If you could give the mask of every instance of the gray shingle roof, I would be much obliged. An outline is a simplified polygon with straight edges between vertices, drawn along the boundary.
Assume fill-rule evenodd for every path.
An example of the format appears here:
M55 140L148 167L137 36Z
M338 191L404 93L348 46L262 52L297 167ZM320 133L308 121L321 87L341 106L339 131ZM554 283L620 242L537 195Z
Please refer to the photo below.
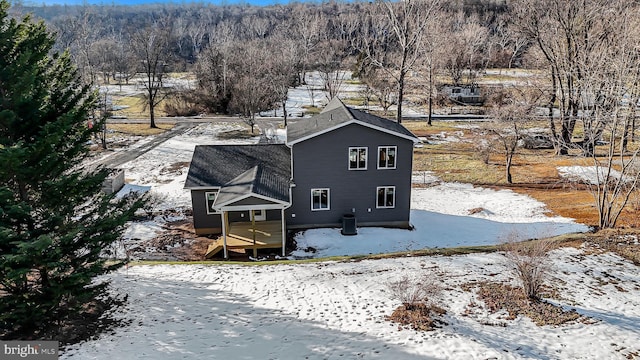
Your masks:
M290 161L291 157L289 148L283 144L265 144L261 145L200 145L195 148L185 185L186 189L205 188L222 188L215 203L223 203L235 197L252 193L282 201L289 202Z
M323 133L350 122L358 121L372 127L406 138L416 141L418 140L412 133L403 126L395 121L373 115L362 111L347 107L337 98L333 98L321 113L308 119L303 119L289 124L287 128L287 143L294 143L302 139L313 137L314 135Z

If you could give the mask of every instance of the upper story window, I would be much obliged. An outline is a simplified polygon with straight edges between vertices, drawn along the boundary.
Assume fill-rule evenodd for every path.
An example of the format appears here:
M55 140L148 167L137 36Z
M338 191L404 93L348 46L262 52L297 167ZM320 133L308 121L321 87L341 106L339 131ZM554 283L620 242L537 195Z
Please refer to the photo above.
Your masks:
M396 169L396 160L397 146L382 146L378 148L378 169Z
M315 211L320 210L330 210L330 189L326 188L321 189L311 189L311 210Z
M377 187L377 201L376 208L395 208L395 186L386 186L384 187Z
M219 212L218 211L214 209L215 200L217 199L218 191L219 190L214 190L216 191L205 192L206 203L207 209L207 214L216 214Z
M349 147L349 170L367 170L367 147Z

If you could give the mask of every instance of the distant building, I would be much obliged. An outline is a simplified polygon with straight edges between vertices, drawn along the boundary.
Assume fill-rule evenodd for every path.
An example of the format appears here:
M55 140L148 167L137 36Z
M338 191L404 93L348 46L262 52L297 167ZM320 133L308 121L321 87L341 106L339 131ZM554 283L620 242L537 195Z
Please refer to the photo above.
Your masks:
M456 102L467 104L482 104L484 100L481 95L480 88L476 85L469 85L465 86L459 85L444 85L442 88L442 92L450 99Z

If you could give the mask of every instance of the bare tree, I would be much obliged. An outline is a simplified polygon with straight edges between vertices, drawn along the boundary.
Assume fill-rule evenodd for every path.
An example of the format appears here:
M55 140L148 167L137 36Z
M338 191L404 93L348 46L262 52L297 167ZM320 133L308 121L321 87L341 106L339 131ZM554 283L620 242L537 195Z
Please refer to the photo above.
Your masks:
M287 127L288 115L287 105L289 88L295 85L297 80L296 69L296 59L298 49L294 41L287 36L285 32L281 32L281 36L277 37L268 44L273 54L271 58L272 63L271 70L272 77L271 88L280 105L283 112L283 118L284 126Z
M231 99L229 104L230 110L239 115L251 128L253 134L256 123L256 114L262 111L271 110L280 99L272 92L269 63L272 53L263 41L255 41L245 43L236 47L234 54L232 67L233 73L233 85L231 91Z
M427 73L428 87L428 118L427 125L432 126L433 102L435 94L435 86L436 78L435 73L442 65L442 58L444 53L446 53L445 47L448 37L445 35L441 25L444 12L435 12L432 16L432 21L428 22L423 39L424 57L424 64Z
M198 82L198 90L201 103L207 108L215 112L227 112L231 94L231 66L233 51L233 45L236 43L238 34L236 25L227 19L218 23L216 26L209 30L209 37L207 45L200 53L195 67L195 71Z
M512 184L513 182L511 170L513 160L523 136L525 133L523 126L531 116L537 104L537 99L540 95L534 90L527 92L519 88L509 88L501 92L500 96L496 96L494 106L491 110L490 114L494 121L490 126L488 130L494 135L505 158L505 173L507 183Z
M377 100L378 104L383 110L383 115L387 117L389 109L392 105L397 104L397 95L393 81L394 80L388 78L385 73L381 73L381 70L377 69L373 69L360 77L370 86L370 87Z
M602 72L602 61L617 51L617 37L625 30L620 27L631 19L629 13L637 17L637 5L623 0L587 0L579 1L557 0L524 0L513 3L513 18L520 32L536 45L546 61L546 68L550 84L548 107L550 129L556 141L558 154L567 154L572 145L572 140L577 121L588 118L583 115L582 110L593 108L599 98L597 94L599 86L590 81L585 81L589 74ZM605 123L584 122L585 136L598 135ZM554 119L554 110L558 104L561 129L558 135ZM593 139L585 138L581 145L586 145L585 152L589 155L593 149L591 145Z
M157 128L155 121L155 112L156 108L167 95L164 86L163 81L167 71L168 62L170 54L169 48L171 41L172 28L167 21L153 23L151 26L140 30L133 34L132 39L132 46L135 50L141 71L144 76L142 84L145 90L145 102L150 114L150 128Z
M598 14L589 27L589 36L593 34L606 37L606 42L600 38L591 40L598 46L588 48L576 58L574 67L584 72L577 77L579 83L574 85L577 89L579 96L577 107L578 113L573 120L583 124L583 140L579 145L584 155L590 158L593 164L590 178L585 182L591 191L598 214L599 228L611 228L616 226L619 217L636 189L640 177L639 150L627 148L628 138L636 118L639 70L637 65L640 58L640 24L637 19L640 14L640 7L613 1L604 14ZM589 9L603 10L604 3L596 3L601 6ZM584 58L584 52L588 53L588 58ZM585 6L592 5L589 1Z
M107 120L112 114L111 108L109 105L109 96L108 89L106 89L101 92L99 100L98 105L93 111L93 122L92 126L99 126L101 130L99 134L98 134L102 148L106 150L107 148L107 143L106 139L107 133Z
M259 17L255 15L247 16L242 18L241 23L243 29L245 33L246 38L251 39L265 39L267 35L270 31L272 27L271 21L267 18Z
M71 51L72 56L85 82L90 83L94 83L96 79L96 67L93 60L96 58L92 56L92 47L97 38L97 30L92 23L95 19L94 9L88 6L83 6L78 16L67 18L65 22L61 27L62 33L60 37L64 36Z
M446 36L447 46L447 50L443 55L445 66L455 85L465 84L473 86L477 83L478 73L482 70L486 62L482 61L483 53L488 41L488 29L480 24L476 16L469 17L462 11L449 15L448 21L442 21L449 31Z
M342 71L342 63L345 52L345 43L341 41L328 39L321 43L316 50L317 54L314 68L318 71L322 80L324 87L329 99L336 97L339 93L344 82L346 74Z
M357 45L366 58L367 62L372 66L382 70L395 81L397 96L397 121L402 122L402 107L404 98L407 76L423 58L424 49L422 45L426 29L434 14L440 6L440 0L407 0L400 2L385 0L378 0L364 25L362 37Z
M299 45L299 82L306 85L306 73L313 61L312 56L313 52L321 39L326 25L326 20L321 12L316 9L307 9L303 4L298 4L293 7L293 11L296 15L293 19L292 30Z
M640 178L640 148L630 151L625 149L626 138L624 134L635 116L635 111L628 113L622 112L616 115L606 123L604 131L606 145L603 150L604 154L593 150L592 161L592 171L585 170L586 176L579 177L569 180L585 183L593 196L595 207L598 213L598 227L603 228L612 228L616 226L619 217L627 206L633 194L637 191Z
M115 79L120 86L121 91L123 82L128 85L130 80L135 74L138 68L135 54L131 46L131 42L123 32L116 32L113 37L115 44L114 53L111 59L113 62L112 66Z
M187 29L187 35L190 41L192 48L192 53L195 58L200 53L204 46L205 42L205 38L207 34L206 29L206 23L204 18L198 17L193 17L192 16L193 20Z
M115 58L118 44L113 39L106 37L105 38L98 40L91 45L89 52L89 56L96 72L100 72L102 76L102 80L105 84L109 84L112 75L114 71L113 65L115 61L114 56Z
M527 37L517 30L515 26L510 22L510 13L501 14L496 21L494 33L491 40L501 49L501 55L507 58L506 63L507 68L511 69L517 59L522 56L523 52L531 42ZM497 61L503 66L506 65L502 58Z

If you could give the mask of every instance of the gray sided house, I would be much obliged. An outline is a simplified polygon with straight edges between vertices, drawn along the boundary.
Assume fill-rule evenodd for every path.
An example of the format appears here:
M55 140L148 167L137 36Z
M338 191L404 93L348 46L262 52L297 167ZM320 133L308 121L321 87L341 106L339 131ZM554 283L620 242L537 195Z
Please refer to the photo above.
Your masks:
M331 101L319 115L288 124L286 144L196 146L185 187L191 191L195 232L199 234L222 234L225 257L233 229L240 229L242 223L252 223L248 235L236 237L251 242L252 247L281 247L284 255L284 243L287 230L323 227L339 227L345 215L354 216L358 226L379 226L409 228L413 144L419 140L399 123L347 107L337 98ZM267 238L256 239L256 234L268 236L276 233L276 228L281 229L277 244Z
M285 144L265 144L263 145L202 145L196 146L189 169L185 187L191 190L194 224L196 234L214 234L222 232L222 211L229 213L229 222L250 221L255 217L258 221L282 219L282 211L290 205L290 150ZM250 210L254 211L253 217Z
M292 205L287 211L287 228L292 229L340 226L344 214L354 214L359 226L384 226L409 228L409 220L413 145L417 138L403 126L395 122L344 106L338 99L334 99L319 115L292 123L287 130L287 145L291 147L293 176Z

